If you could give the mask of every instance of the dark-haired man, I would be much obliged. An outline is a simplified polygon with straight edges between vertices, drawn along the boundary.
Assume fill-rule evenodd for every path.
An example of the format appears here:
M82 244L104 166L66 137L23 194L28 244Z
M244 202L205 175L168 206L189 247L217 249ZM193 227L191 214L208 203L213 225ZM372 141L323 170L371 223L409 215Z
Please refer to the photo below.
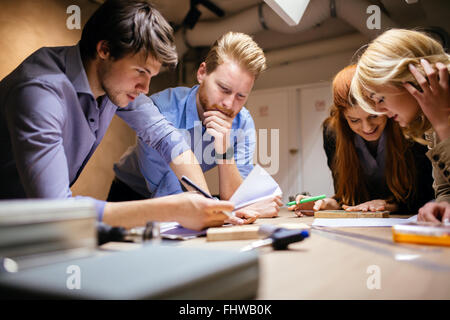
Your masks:
M112 118L116 114L135 130L140 140L157 150L179 177L185 173L207 190L202 172L181 134L165 119L148 99L142 100L149 89L150 79L159 72L161 65L175 65L177 61L172 30L161 14L144 0L107 0L94 14L85 25L79 45L67 47L41 48L29 57L0 83L0 144L2 151L0 158L0 198L71 198L70 187L76 180L103 137ZM197 194L186 193L179 195L152 200L112 203L96 200L98 219L108 224L129 227L144 225L146 221L177 221L186 227L194 229L222 225L227 217L223 212L233 209L232 203L207 199Z

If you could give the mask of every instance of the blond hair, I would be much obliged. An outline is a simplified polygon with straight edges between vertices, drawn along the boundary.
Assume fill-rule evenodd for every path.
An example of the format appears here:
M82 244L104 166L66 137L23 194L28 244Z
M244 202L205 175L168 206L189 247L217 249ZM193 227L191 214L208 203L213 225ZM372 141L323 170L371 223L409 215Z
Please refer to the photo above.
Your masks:
M212 72L227 59L235 62L252 74L256 79L262 71L266 70L266 60L263 51L250 36L242 33L232 32L228 32L220 37L214 44L209 51L205 60L207 73L210 74Z
M355 99L357 104L367 112L376 113L374 104L370 97L371 94L376 93L377 88L384 86L399 88L403 88L402 84L408 82L419 88L419 84L409 70L408 65L412 63L425 77L426 75L420 62L421 59L426 59L434 67L435 63L441 62L450 70L450 55L446 54L441 44L429 36L421 32L403 29L392 29L385 32L371 42L360 58L357 65L356 71L351 84L350 93ZM424 144L428 143L423 138L424 133L430 131L431 125L420 109L417 119L408 125L404 130L405 135L420 143Z

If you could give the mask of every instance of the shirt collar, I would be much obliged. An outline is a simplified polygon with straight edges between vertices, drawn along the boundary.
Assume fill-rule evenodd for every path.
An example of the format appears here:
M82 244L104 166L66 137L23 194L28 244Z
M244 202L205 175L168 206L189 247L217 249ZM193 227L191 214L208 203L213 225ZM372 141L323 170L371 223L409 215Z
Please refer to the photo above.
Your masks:
M79 43L77 45L69 47L67 52L66 59L66 74L69 79L72 83L77 93L85 93L94 96L91 90L86 73L84 67L82 63L80 52Z
M197 105L197 99L196 99L199 86L200 85L195 85L191 90L186 101L186 124L185 128L189 130L190 129L199 124L199 121L201 124L201 121L198 114Z

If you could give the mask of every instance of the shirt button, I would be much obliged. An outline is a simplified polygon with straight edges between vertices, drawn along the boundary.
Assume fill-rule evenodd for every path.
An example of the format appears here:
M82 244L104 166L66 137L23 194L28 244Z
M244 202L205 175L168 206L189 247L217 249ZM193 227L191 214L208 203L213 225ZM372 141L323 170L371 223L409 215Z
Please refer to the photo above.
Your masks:
M445 165L443 162L439 162L438 166L440 169L444 169Z
M92 118L88 120L91 122L95 122L96 121Z
M438 161L439 159L439 155L435 155L431 158L435 161Z

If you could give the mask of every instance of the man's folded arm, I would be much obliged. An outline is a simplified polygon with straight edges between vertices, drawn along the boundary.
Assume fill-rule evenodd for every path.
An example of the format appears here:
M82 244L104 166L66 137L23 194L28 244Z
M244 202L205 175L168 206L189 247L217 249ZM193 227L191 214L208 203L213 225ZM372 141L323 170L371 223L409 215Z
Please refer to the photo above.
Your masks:
M174 127L160 112L149 97L142 94L125 108L117 110L116 114L124 120L137 134L138 138L148 146L154 148L169 165L179 179L183 174L187 176L205 190L208 190L205 178L196 158L181 132Z

